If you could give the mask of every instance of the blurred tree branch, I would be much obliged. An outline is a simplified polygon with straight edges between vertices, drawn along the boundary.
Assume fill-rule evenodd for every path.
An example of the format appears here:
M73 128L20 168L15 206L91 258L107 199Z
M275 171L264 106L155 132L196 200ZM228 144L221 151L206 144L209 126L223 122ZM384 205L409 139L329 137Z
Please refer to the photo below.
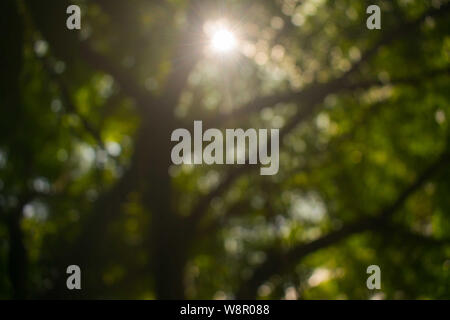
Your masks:
M71 98L67 85L62 77L53 70L49 63L48 58L44 57L40 59L46 71L49 75L51 79L57 83L64 105L67 107L69 113L71 113L79 117L83 126L88 133L92 136L98 145L101 149L105 149L105 146L100 134L99 130L85 117L80 113Z
M438 17L450 13L450 2L437 9L435 8L429 10L418 18L412 21L405 22L393 30L383 31L381 39L363 53L359 61L353 64L349 70L337 78L325 84L315 83L299 91L290 91L256 98L250 102L235 109L236 110L226 114L221 114L214 118L209 120L208 124L213 127L222 125L227 122L238 119L242 119L242 117L279 103L285 103L306 100L315 95L326 95L367 85L350 82L350 76L357 72L363 64L369 61L378 51L382 47L391 43L402 36L408 34L412 34L423 22L428 17Z
M401 208L409 197L417 191L441 169L447 164L450 159L450 153L447 148L436 161L427 167L414 182L402 191L394 202L382 209L377 214L364 215L365 217L353 222L349 223L338 230L329 233L317 239L305 244L300 244L285 251L278 249L271 249L267 251L266 260L255 269L251 277L241 285L237 293L237 298L254 298L259 285L274 275L291 268L306 256L319 250L335 244L351 236L368 231L378 231L389 226L389 221L393 214ZM436 240L430 240L433 242L441 242ZM444 243L449 243L445 240Z
M293 102L297 101L303 106L294 117L282 130L279 137L281 138L294 129L301 122L311 115L316 107L326 96L330 94L348 90L365 89L373 86L388 84L376 79L354 83L349 81L349 77L359 69L362 64L370 59L381 47L390 43L406 33L411 33L423 22L426 17L437 16L449 13L450 8L450 4L448 3L438 9L434 8L429 10L418 18L412 21L403 23L391 32L384 32L382 38L370 48L364 52L360 60L351 67L348 71L338 78L325 84L315 83L302 90L297 92L290 92L261 97L257 98L243 106L228 114L222 114L215 118L208 121L208 125L213 127L262 109L280 103ZM231 171L217 187L211 192L199 200L188 219L195 226L198 222L205 213L211 201L223 193L235 180L253 167L246 165ZM389 84L416 84L427 77L439 74L448 74L450 68L446 68L432 71L419 76L407 77L391 80Z
M201 237L207 236L215 231L218 231L222 227L224 227L231 217L244 214L247 211L251 211L250 199L246 198L236 202L229 207L220 219L213 220L206 225L202 227L202 231L199 233ZM334 139L327 147L327 149L322 149L315 154L315 156L330 151L330 147L336 149L344 142L350 139L354 134L356 129L366 125L369 119L381 111L386 105L387 100L383 100L372 105L368 109L356 123L352 130L341 135ZM294 168L291 172L287 174L289 176L299 172L305 173L313 169L305 164L300 167ZM276 190L270 190L273 192L281 192L278 187ZM274 186L277 185L271 180L269 183ZM275 213L272 207L271 212ZM266 204L270 207L270 202ZM312 156L310 152L308 156Z
M314 112L317 107L330 92L336 93L336 89L332 87L338 86L340 90L350 90L348 91L367 89L375 86L392 85L415 85L430 78L442 75L448 75L450 71L449 67L441 69L432 70L423 74L395 79L390 80L388 83L376 79L364 81L357 83L343 83L333 82L329 84L313 87L310 92L303 91L304 97L297 99L301 100L302 107L292 119L280 130L280 140L293 130L299 123L308 119ZM196 225L198 222L206 213L212 200L227 191L234 181L244 174L250 171L258 168L258 166L253 166L246 164L234 169L231 169L222 181L216 188L206 195L200 198L192 210L191 215L187 218L191 225Z

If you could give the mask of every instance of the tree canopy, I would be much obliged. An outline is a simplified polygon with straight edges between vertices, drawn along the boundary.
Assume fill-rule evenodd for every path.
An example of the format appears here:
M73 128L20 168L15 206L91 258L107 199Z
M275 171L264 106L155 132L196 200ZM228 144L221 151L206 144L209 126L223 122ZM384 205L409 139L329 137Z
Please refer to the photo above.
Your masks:
M165 299L169 298L348 299L450 298L450 102L450 2L443 0L352 1L348 0L207 0L128 0L63 1L0 0L2 67L0 105L0 298L102 298ZM270 176L259 175L259 165L174 165L171 161L171 134L177 127L192 130L194 120L202 120L204 128L280 129L280 161L278 174ZM227 24L235 37L234 49L224 54L211 52L208 27L218 22ZM82 290L66 289L66 267L78 264L82 273ZM66 8L73 3L81 8L81 30L68 30ZM381 29L368 30L366 8L373 3L381 7ZM381 270L381 290L368 290L366 267L377 264Z

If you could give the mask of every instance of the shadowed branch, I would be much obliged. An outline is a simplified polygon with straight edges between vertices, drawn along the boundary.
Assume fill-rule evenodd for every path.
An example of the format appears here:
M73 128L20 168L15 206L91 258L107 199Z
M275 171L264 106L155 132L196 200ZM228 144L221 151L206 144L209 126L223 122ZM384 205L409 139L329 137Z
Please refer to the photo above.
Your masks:
M245 281L240 287L237 294L237 298L249 298L255 296L258 286L274 275L291 268L306 256L321 249L334 245L343 240L353 235L368 231L376 231L385 228L389 225L389 220L393 214L399 210L410 196L417 191L442 168L446 165L450 158L449 150L446 150L437 160L424 170L422 174L409 186L401 192L395 201L390 205L384 208L377 213L348 224L340 229L329 233L324 236L305 244L300 244L284 252L269 250L265 262L256 268L249 280Z

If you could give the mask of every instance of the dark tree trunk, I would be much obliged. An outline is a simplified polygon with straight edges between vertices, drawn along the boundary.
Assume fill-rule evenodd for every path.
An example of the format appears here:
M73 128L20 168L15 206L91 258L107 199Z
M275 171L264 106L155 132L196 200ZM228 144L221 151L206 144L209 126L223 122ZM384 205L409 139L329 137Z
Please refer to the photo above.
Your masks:
M2 41L0 45L0 52L2 52L2 72L0 76L0 105L8 115L9 119L6 128L2 128L9 134L14 150L11 154L11 160L9 160L14 163L16 172L23 172L21 165L28 170L30 167L28 162L31 158L28 152L28 147L27 142L20 138L21 123L23 115L23 107L21 102L20 83L20 79L23 63L23 33L22 18L19 14L18 1L10 0L4 0L0 2L0 9L3 15L0 24L0 33ZM17 299L24 299L27 297L28 273L27 254L24 242L24 236L21 227L23 201L19 201L20 203L16 209L8 212L6 221L9 235L8 268L9 277L12 288L12 298ZM20 177L25 181L30 172L26 171L24 177ZM20 156L13 160L16 150Z
M145 207L151 214L151 226L150 235L148 239L151 250L151 265L154 277L155 292L158 299L184 299L184 272L186 261L185 239L183 239L183 230L180 217L172 206L172 196L171 179L169 174L171 143L170 136L175 124L172 114L172 108L167 107L166 102L160 102L160 106L154 109L162 111L157 115L153 114L149 115L141 130L138 154L141 168L146 168L146 172L142 175L143 179L143 203Z
M12 288L12 299L23 299L27 298L28 270L28 263L27 254L24 242L22 229L21 228L21 216L20 212L13 212L15 213L10 215L8 221L9 241L8 264L8 270Z

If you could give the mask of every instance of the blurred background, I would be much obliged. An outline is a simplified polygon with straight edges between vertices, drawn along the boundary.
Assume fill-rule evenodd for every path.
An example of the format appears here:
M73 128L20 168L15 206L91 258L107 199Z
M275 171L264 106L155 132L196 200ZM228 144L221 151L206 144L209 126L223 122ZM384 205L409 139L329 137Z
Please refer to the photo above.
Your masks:
M0 2L1 27L0 158L0 298L165 299L181 298L214 299L252 298L265 299L450 299L450 197L449 130L450 2L443 0L409 0L375 1L326 0L166 1L130 0L64 1L4 0ZM193 133L193 120L202 120L205 128L280 128L280 171L274 176L260 176L258 165L172 165L170 133L176 128L186 128ZM66 267L73 264L81 267L82 290L66 289ZM71 3L81 7L81 30L68 30L66 9ZM381 7L381 30L366 29L367 9L372 3ZM381 290L369 290L366 286L368 265L381 267Z

